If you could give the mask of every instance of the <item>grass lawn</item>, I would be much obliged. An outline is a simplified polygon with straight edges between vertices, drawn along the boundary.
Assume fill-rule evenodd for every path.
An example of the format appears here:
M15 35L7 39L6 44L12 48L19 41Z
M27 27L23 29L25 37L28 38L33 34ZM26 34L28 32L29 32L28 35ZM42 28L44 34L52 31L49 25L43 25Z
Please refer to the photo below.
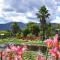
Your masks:
M29 40L25 40L14 38L3 38L5 39L0 39L0 44L4 44L11 43L19 44L23 43L28 44L34 44L43 45L43 42L40 40L34 40L36 41L32 40L33 41Z

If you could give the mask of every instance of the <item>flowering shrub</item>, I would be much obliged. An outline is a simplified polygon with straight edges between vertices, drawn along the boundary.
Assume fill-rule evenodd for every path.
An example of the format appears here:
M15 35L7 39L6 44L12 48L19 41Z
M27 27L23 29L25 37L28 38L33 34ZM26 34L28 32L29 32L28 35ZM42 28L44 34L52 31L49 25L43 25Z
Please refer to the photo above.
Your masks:
M2 55L1 57L1 53L0 51L0 56L1 60L35 60L36 54L34 51L26 51L27 47L28 46L20 46L10 45L10 46L6 48L6 49L2 51Z
M17 60L22 60L22 55L25 50L26 50L26 46L19 46L11 45L8 47L3 51L2 52L0 56L0 58L2 54L2 56L1 60L6 60L7 59L8 60L12 60L10 59ZM5 58L6 58L6 59L5 59Z
M60 46L58 41L58 34L55 35L53 39L50 38L44 41L45 44L47 45L47 52L49 52L53 57L55 57L56 60L58 60L60 58L60 47L59 47ZM47 60L47 56L46 56L46 60ZM47 53L48 54L48 53Z

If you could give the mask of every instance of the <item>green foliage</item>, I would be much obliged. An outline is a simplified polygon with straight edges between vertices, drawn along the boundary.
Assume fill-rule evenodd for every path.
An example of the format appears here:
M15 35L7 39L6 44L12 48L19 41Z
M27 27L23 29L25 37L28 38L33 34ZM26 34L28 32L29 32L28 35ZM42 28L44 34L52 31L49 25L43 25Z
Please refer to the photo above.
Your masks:
M56 24L55 27L55 29L60 29L60 24Z
M46 54L47 47L45 46L41 46L40 49L40 51L44 54Z
M47 11L46 6L42 6L39 11L42 15L44 15L48 13L48 9Z
M35 59L36 57L36 56L35 52L31 51L27 51L23 53L23 60L37 60Z
M50 22L48 25L47 23L47 27L46 34L48 38L52 36L52 27Z
M0 34L6 34L10 31L6 30L2 30L1 29Z
M16 35L16 39L17 37L19 39L21 34L19 33L17 33Z
M49 18L50 14L49 15L48 11L45 6L42 6L39 10L37 14L37 16L40 20L41 26L41 28L43 32L42 37L44 41L45 38L46 33L45 35L47 28L46 26L47 22L46 18Z
M3 38L10 37L10 31L8 30L3 30L1 31L0 32L0 38ZM3 35L1 37L1 34L5 34Z
M28 36L26 37L32 37L33 36L32 33L30 33L26 35Z
M30 33L28 35L27 33L27 37L28 41L30 38L32 41L33 35L34 34Z
M30 32L28 28L24 28L23 31L23 35L26 36L28 36L26 35L30 33Z
M20 34L21 30L19 26L18 26L17 22L13 22L11 25L12 31L13 36L14 35L19 32Z
M28 24L27 22L27 28L29 29L30 33L31 33L37 36L40 30L38 25L37 24L33 22L29 22Z
M35 46L31 45L29 48L29 51L38 51L39 49L37 45Z
M16 36L16 38L20 39L24 37L23 33L17 33Z

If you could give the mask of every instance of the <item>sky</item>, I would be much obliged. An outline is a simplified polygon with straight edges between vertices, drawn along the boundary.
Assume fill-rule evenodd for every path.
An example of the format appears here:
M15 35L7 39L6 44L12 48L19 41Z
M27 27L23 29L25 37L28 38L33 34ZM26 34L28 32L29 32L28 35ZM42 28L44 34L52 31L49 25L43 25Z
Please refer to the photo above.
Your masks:
M10 22L19 22L28 23L30 21L39 22L39 20L36 15L36 14L41 6L45 5L48 10L50 14L50 19L49 17L50 22L55 23L60 23L60 0L0 0L0 24L4 24Z

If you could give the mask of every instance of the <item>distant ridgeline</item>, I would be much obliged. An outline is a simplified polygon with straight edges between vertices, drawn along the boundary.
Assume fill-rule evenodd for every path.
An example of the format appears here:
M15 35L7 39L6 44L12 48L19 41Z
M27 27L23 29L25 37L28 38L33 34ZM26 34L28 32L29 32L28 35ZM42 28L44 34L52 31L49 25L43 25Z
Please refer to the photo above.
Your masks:
M11 26L12 22L4 24L0 24L0 30L6 30L11 28ZM21 27L19 28L23 28L27 25L26 24L21 22L17 22L17 24Z
M12 22L4 24L0 24L0 30L6 30L11 29L11 26ZM26 24L21 22L17 22L17 24L21 27L19 28L23 28L27 25ZM51 23L52 26L55 27L58 25L55 23ZM38 25L40 25L39 22Z

